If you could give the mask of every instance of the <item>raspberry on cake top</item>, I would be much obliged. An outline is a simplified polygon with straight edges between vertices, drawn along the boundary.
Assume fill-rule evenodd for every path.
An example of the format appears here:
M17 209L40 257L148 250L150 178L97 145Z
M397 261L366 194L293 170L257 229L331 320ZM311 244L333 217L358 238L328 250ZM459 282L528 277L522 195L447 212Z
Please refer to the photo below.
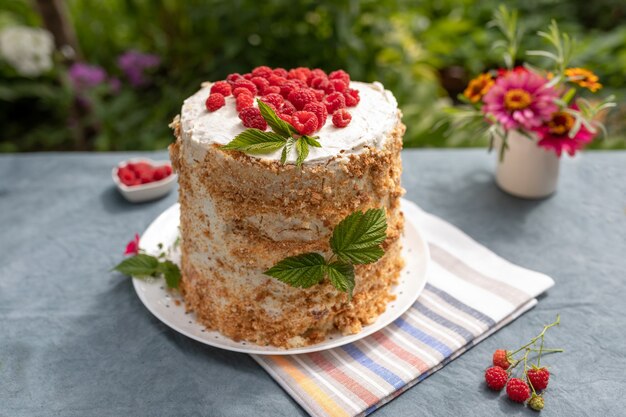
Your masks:
M225 145L249 127L265 131L269 129L259 110L257 100L263 101L283 120L292 125L299 134L316 136L321 147L311 147L303 163L322 163L334 157L344 158L362 151L366 148L382 149L390 131L396 126L401 116L395 97L378 82L370 84L352 81L347 73L341 70L327 74L319 69L298 68L288 71L280 68L274 69L265 66L255 68L251 73L243 75L231 74L223 81L204 83L200 90L184 102L180 119L182 134L189 139L200 159L209 145ZM253 155L264 160L277 161L281 159L281 149L270 153ZM291 149L286 158L286 163L294 163L297 158L296 149Z

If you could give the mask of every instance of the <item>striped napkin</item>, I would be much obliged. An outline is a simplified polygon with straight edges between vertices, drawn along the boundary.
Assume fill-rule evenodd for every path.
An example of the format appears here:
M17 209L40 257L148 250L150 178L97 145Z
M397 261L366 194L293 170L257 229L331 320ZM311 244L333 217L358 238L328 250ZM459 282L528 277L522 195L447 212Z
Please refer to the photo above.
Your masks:
M538 301L534 298L555 284L550 277L509 263L473 240L457 228L437 217L424 212L413 203L403 200L403 210L406 216L417 222L425 236L431 252L431 260L427 285L415 304L402 316L384 329L354 343L322 352L287 356L271 356L253 355L254 359L313 417L367 415L398 396L534 306Z

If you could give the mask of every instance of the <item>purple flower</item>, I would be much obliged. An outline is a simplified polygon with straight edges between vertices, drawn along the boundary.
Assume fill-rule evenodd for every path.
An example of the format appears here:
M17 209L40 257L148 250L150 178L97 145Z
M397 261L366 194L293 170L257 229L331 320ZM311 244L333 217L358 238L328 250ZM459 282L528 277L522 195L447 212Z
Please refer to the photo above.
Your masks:
M94 87L103 83L107 79L107 74L105 70L98 66L77 62L72 65L69 70L69 77L75 88L80 89Z
M117 62L118 66L124 73L131 85L135 87L140 87L146 85L148 81L145 76L145 70L157 67L160 63L160 59L157 55L147 54L132 50L130 50L119 56Z

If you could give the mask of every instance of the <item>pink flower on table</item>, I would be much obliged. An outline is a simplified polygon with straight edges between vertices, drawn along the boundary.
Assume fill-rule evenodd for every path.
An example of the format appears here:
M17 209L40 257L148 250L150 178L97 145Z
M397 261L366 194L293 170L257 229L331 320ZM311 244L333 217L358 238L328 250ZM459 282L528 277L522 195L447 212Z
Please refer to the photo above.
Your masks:
M483 98L484 105L482 109L483 113L492 115L506 130L515 129L523 129L530 130L538 127L550 119L552 114L559 109L553 100L559 96L554 88L546 86L548 80L537 74L530 71L511 71L497 78L494 85Z
M564 150L569 154L573 155L587 144L593 140L595 135L582 125L574 137L569 136L571 130L575 123L575 117L564 111L554 112L550 120L534 130L539 139L538 145L547 149L552 150L560 157ZM572 106L572 109L577 110L577 106Z
M138 234L135 234L135 235L134 239L130 241L127 245L125 250L124 255L137 255L139 252L139 247L140 239Z

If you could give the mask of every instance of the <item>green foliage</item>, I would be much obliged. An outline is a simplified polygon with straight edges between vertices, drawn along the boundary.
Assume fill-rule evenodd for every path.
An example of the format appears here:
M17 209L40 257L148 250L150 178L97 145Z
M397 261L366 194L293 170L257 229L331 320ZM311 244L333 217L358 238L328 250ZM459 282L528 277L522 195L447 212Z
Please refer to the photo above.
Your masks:
M453 129L445 109L475 74L503 64L491 47L501 36L496 29L485 29L500 1L447 0L416 2L405 0L272 1L238 0L227 1L205 0L154 2L150 0L68 0L66 4L86 62L103 66L109 74L123 79L121 91L116 94L105 88L92 90L76 104L76 95L65 77L66 71L59 55L55 71L35 79L21 78L6 63L0 62L0 151L53 150L119 150L164 148L173 138L166 124L179 112L182 100L194 92L202 81L223 79L230 72L246 72L258 65L319 67L329 71L342 68L350 72L355 80L383 82L398 98L408 128L405 137L405 146L483 146L485 141L462 129ZM626 96L623 75L626 68L626 25L620 17L626 15L626 3L619 0L582 1L518 0L507 3L509 10L519 9L518 23L529 34L545 28L552 17L557 19L561 31L570 33L578 41L573 65L589 65L600 77L607 90L622 102ZM126 82L116 63L117 56L130 48L159 55L163 64L150 76L151 84L141 88L133 88ZM8 0L0 12L0 29L13 24L40 26L41 20L28 0ZM626 109L623 105L605 117L610 136L593 147L626 147ZM541 39L530 39L514 51L518 60L527 58L522 51L542 48Z

